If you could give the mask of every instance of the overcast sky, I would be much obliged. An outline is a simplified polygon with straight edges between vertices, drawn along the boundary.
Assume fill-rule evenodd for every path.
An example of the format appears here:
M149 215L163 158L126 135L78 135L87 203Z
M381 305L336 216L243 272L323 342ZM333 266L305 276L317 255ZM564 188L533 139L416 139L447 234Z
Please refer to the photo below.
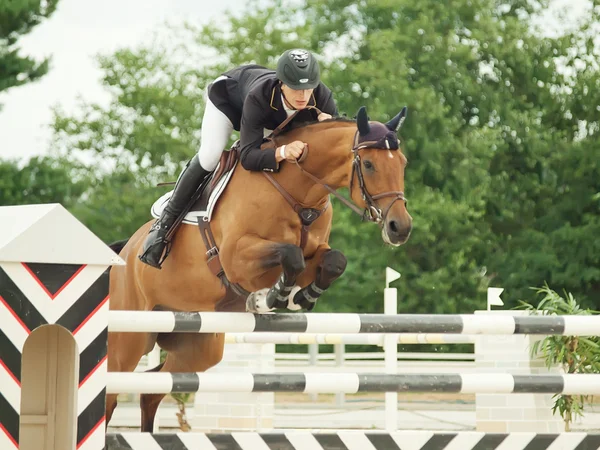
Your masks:
M245 0L117 0L59 0L58 8L52 16L19 41L23 54L39 58L52 56L50 71L39 81L5 91L0 97L3 108L0 112L0 158L12 157L25 158L47 151L50 132L48 128L51 118L51 106L59 104L67 111L73 111L78 96L95 102L108 98L99 82L101 74L96 65L94 55L98 53L110 53L121 47L135 46L150 38L157 27L165 22L185 18L200 25L216 19L227 9L237 10L246 4Z
M201 24L214 20L227 9L237 10L246 4L246 0L102 0L60 0L58 8L52 17L35 28L33 32L20 40L23 54L38 57L53 56L50 71L39 81L0 94L0 103L4 104L0 116L0 157L28 158L33 155L43 153L47 150L50 133L48 126L51 119L51 106L59 105L68 112L74 111L78 95L89 101L101 101L107 98L99 83L100 74L93 56L98 53L110 53L121 47L135 46L150 38L155 28L165 22L183 18ZM554 0L556 4L569 5L574 16L582 13L586 0Z

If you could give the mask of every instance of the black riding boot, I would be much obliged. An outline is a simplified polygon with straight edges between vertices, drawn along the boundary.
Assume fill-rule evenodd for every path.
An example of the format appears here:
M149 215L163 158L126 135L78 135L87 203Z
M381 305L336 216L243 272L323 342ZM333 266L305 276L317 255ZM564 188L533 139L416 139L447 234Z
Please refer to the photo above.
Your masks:
M210 172L203 169L200 164L196 154L188 163L177 181L174 191L160 217L152 226L144 243L142 253L138 258L143 262L156 268L160 269L164 258L161 260L165 246L169 243L165 238L167 233L179 215L184 209L197 189L205 178Z

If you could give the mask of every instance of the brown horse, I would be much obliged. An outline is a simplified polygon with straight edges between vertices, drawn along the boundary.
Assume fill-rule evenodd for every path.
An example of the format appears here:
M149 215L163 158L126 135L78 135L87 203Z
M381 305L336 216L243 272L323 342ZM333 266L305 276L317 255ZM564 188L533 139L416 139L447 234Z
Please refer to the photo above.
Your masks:
M406 159L401 151L396 133L405 119L406 107L388 123L370 122L363 106L354 120L339 118L302 126L273 137L277 146L300 139L308 145L308 152L300 163L283 163L280 172L271 174L248 171L237 165L227 187L220 197L210 220L210 226L218 252L217 262L224 276L221 280L208 262L206 245L197 226L181 224L173 240L169 255L160 270L139 262L138 255L152 221L145 224L129 239L119 253L128 265L112 267L110 275L110 310L141 310L204 311L227 310L260 312L283 308L311 310L317 299L345 270L346 258L328 245L333 212L330 202L330 193L339 197L336 189L348 187L352 202L342 198L343 203L381 227L383 242L397 247L408 240L412 222L403 192ZM158 334L110 332L108 340L108 371L113 372L132 372L142 356L150 351L156 343L167 352L166 361L152 371L177 372L201 372L217 364L223 358L224 334L190 333ZM142 411L141 431L152 432L155 412L164 395L144 394L139 398ZM106 420L107 426L116 405L116 395L107 395ZM227 292L234 286L236 295L223 304ZM214 257L216 248L208 254Z

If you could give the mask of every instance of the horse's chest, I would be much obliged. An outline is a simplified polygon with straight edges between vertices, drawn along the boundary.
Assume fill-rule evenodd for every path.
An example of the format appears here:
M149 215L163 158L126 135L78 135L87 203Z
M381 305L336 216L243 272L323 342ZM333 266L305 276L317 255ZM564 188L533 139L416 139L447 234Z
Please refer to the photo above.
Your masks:
M310 256L316 251L319 246L327 241L328 231L327 222L325 218L317 220L309 225L299 225L296 231L296 244L302 248L305 256Z

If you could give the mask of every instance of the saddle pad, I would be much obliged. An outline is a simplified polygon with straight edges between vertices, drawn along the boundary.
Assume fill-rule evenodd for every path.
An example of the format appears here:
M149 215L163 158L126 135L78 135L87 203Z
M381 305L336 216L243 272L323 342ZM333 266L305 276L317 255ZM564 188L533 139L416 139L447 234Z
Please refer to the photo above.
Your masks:
M198 225L198 217L204 217L208 216L208 220L211 221L212 213L217 202L217 201L227 185L237 165L238 161L236 161L231 169L227 173L223 175L210 194L206 210L200 210L194 207L187 213L182 222L182 223L193 225ZM155 201L151 208L151 213L154 218L158 218L161 214L171 196L174 191L169 191ZM212 173L216 173L217 169ZM197 205L200 202L196 202Z

